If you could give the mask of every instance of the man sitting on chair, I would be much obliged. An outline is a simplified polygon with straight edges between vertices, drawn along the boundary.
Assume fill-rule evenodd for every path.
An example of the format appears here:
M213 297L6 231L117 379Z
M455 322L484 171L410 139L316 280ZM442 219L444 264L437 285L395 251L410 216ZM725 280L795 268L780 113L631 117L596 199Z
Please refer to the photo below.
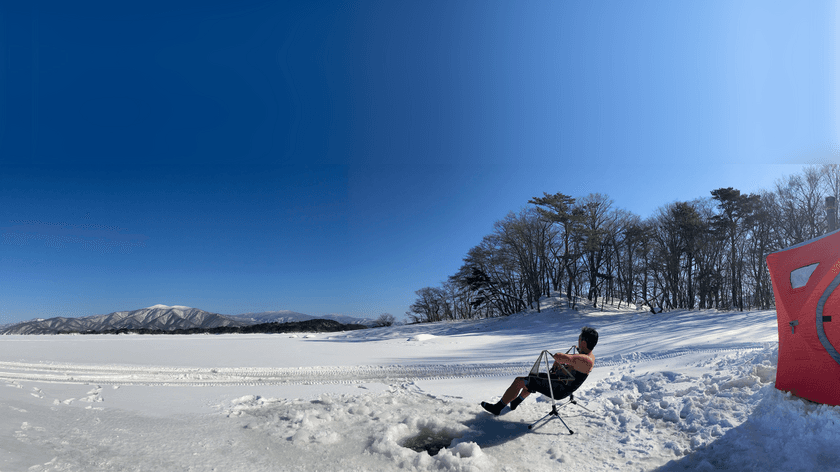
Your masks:
M515 410L524 399L532 392L537 392L550 397L553 390L555 400L566 398L582 384L594 367L594 356L592 352L598 340L598 334L595 329L588 327L583 327L579 337L577 349L580 353L571 355L559 353L554 354L554 363L551 369L551 389L547 374L541 373L537 376L517 377L503 395L500 401L495 404L482 402L481 406L486 410L494 415L499 415L504 407L510 403L510 410ZM572 376L566 375L565 370Z

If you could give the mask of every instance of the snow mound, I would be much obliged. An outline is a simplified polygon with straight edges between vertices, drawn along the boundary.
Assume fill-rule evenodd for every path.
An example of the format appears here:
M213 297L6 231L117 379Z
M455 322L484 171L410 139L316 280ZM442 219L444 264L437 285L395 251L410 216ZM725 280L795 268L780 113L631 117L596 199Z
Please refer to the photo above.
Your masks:
M408 341L425 341L430 340L436 337L435 335L427 334L418 334L408 339Z

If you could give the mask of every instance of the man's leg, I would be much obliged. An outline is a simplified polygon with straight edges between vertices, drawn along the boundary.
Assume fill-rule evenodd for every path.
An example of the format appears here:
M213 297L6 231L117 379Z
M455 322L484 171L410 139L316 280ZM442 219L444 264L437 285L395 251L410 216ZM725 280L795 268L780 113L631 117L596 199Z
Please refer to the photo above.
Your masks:
M522 390L517 397L512 400L509 404L510 410L515 410L524 400L526 398L530 395L530 391L528 390L527 385Z
M524 377L517 377L503 395L501 400L503 404L507 404L514 400L526 386Z
M525 388L525 377L517 377L503 395L500 401L495 404L490 404L486 402L482 402L481 405L487 411L495 415L499 415L504 407L513 400L519 396L521 391Z

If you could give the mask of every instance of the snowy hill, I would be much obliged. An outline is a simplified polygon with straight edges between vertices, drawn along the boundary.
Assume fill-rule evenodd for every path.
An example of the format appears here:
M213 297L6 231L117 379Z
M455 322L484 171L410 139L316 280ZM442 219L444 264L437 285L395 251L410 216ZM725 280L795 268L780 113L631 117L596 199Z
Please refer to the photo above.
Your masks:
M232 315L231 318L239 318L256 324L259 323L280 323L306 321L316 318L314 316L287 310L281 310L279 311L260 312L254 313L248 313L237 315Z
M318 316L317 318L332 320L336 321L343 324L357 324L372 325L376 321L372 319L362 318L358 318L344 315L336 314L328 314L326 315Z
M240 318L255 323L271 323L275 322L282 323L307 321L314 319L326 319L336 321L343 324L358 324L369 325L373 324L375 320L363 318L357 318L344 315L332 314L320 316L314 316L287 310L265 312L249 313L232 316L232 318Z
M224 326L246 326L254 323L185 306L154 305L154 306L137 310L116 312L110 314L76 318L68 318L60 317L43 320L35 320L11 325L2 330L0 334L49 334L126 329L147 329L168 331L178 329L201 328L214 328Z

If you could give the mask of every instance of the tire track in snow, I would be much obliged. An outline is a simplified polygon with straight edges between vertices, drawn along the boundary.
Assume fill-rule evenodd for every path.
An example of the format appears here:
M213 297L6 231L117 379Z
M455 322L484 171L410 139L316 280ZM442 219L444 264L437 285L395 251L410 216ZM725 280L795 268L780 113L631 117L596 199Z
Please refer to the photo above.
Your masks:
M487 377L519 374L530 366L515 364L483 364L372 366L311 367L273 368L197 368L175 367L100 366L66 364L33 364L10 362L0 362L0 380L13 381L30 381L68 383L88 383L134 385L202 386L247 385L321 384L326 383L360 383L382 381L395 381L419 379Z
M297 367L279 368L237 367L202 368L180 367L29 363L0 361L0 379L8 382L29 381L56 383L156 386L228 386L251 385L350 384L359 383L494 377L503 376L507 377L525 375L534 363L440 364L362 366ZM764 349L763 347L699 349L682 349L660 353L637 352L611 356L597 362L597 368L622 366L699 354L738 354Z

